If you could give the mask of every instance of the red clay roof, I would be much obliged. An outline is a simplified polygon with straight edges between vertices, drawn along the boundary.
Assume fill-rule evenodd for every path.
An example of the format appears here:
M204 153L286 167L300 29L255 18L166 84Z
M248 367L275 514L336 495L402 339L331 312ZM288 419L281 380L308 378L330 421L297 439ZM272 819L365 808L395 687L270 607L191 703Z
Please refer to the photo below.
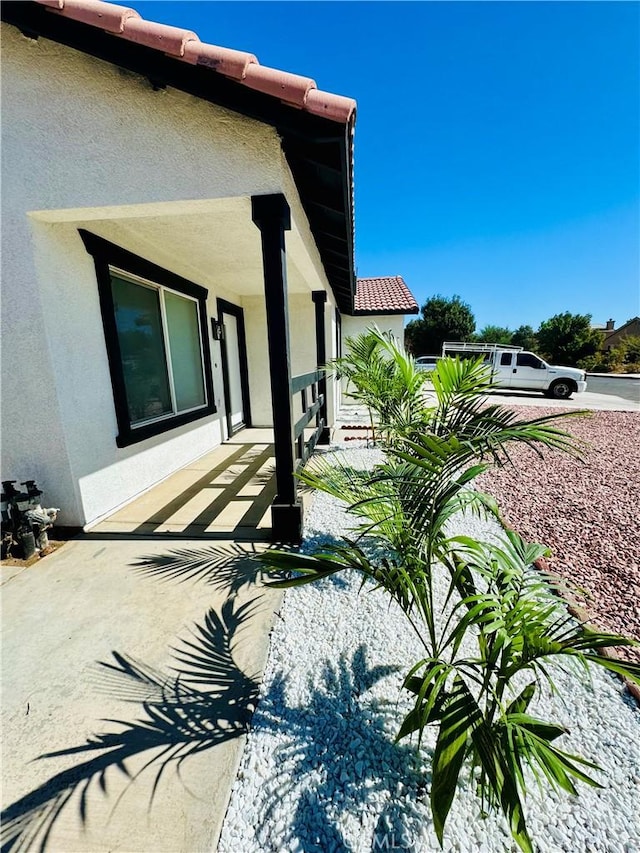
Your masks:
M39 4L47 7L54 13L101 29L124 39L147 46L189 64L205 66L250 88L272 96L287 104L312 114L345 124L349 122L356 110L356 102L350 98L318 90L312 79L260 65L256 57L252 54L204 43L194 32L146 20L134 9L98 0L35 0Z
M354 308L354 314L387 314L391 313L400 314L417 314L419 309L417 303L401 276L389 276L385 277L357 278Z

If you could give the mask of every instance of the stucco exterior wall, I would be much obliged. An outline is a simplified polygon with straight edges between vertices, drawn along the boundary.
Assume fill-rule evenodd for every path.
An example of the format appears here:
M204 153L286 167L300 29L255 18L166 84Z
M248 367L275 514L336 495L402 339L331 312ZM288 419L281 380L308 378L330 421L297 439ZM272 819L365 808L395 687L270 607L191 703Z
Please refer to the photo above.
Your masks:
M364 333L375 326L383 332L391 332L402 344L404 340L404 315L373 315L369 316L342 316L342 344L343 354L346 354L346 338L355 337ZM347 382L344 378L341 383L340 396L340 403L347 403L352 402L348 393Z
M347 337L354 337L365 332L376 325L383 332L391 332L402 344L404 340L404 315L372 315L370 316L343 316L342 321L342 328L343 346Z
M604 342L604 348L608 350L618 346L623 342L625 338L633 336L640 336L640 318L634 318L618 329L608 334L607 335Z
M174 90L155 92L144 79L43 39L32 41L2 25L2 212L3 216L2 389L2 478L35 478L45 491L47 504L61 506L60 524L87 526L222 441L224 406L219 343L210 340L217 414L125 448L115 447L116 421L93 261L80 240L77 227L86 227L118 244L118 216L108 213L126 206L240 197L283 191L307 252L303 268L309 289L329 287L275 130ZM264 304L260 297L244 297L215 285L215 269L207 281L192 279L209 288L208 316L217 316L215 300L218 295L246 308L252 394L256 394L254 422L271 423ZM170 244L157 259L147 246L130 237L125 248L184 276L180 263L172 265ZM295 361L308 359L306 345ZM105 213L96 226L97 208Z

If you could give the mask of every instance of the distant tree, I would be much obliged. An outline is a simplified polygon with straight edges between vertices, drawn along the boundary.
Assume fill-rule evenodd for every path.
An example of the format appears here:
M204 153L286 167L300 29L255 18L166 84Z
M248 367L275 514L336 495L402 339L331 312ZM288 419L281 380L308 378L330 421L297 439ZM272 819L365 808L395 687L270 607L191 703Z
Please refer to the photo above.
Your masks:
M496 325L487 325L474 336L474 340L480 342L493 343L510 344L513 334L511 330L505 327L501 327Z
M528 325L522 325L514 331L510 343L515 346L521 346L524 350L531 351L535 351L538 346L538 342L537 337L532 327Z
M637 364L640 363L640 336L628 336L623 340L624 348L624 362Z
M572 366L576 365L578 361L594 354L601 348L603 337L600 331L591 328L591 315L580 315L567 312L555 315L541 324L537 333L538 345L544 355L552 362Z
M640 336L627 336L620 341L617 346L600 351L594 355L588 356L579 361L578 366L588 371L599 373L640 373Z
M405 329L405 345L408 351L415 355L440 353L444 340L455 340L462 341L471 339L475 329L475 319L470 307L456 295L449 299L440 295L436 295L425 302L421 309L421 318L409 322Z

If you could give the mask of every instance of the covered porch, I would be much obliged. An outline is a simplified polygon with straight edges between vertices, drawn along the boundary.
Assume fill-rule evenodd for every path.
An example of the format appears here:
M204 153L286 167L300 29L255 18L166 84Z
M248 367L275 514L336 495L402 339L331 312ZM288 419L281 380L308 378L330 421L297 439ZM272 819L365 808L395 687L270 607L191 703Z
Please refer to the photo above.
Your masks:
M106 343L115 413L103 380L95 378L86 390L87 430L78 430L78 411L62 411L63 419L72 421L72 466L85 529L100 533L157 534L299 541L303 514L293 472L319 442L327 442L335 405L320 367L333 355L335 324L332 297L319 261L310 247L305 219L296 223L283 193L236 198L84 210L43 211L32 214L41 259L65 254L61 280L74 254L85 279L84 304L84 319L71 328L74 308L54 302L47 321L69 327L69 339ZM197 323L205 378L201 411L157 416L154 410L132 419L118 307L111 289L114 271L134 289L156 285L169 294L181 287L201 300ZM127 323L146 332L147 316L129 310ZM94 290L94 311L86 312L87 296ZM47 278L55 280L56 267L47 263Z

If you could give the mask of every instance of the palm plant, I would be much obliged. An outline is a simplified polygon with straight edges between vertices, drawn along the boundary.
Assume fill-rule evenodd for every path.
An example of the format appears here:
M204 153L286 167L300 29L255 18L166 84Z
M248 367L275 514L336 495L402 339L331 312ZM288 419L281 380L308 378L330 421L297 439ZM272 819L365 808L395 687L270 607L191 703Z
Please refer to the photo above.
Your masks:
M428 725L438 727L432 770L431 805L436 833L442 844L445 823L465 761L479 769L479 789L484 804L502 810L521 850L532 851L521 802L528 788L524 768L553 785L575 793L574 779L598 785L585 771L595 766L558 748L554 742L565 730L559 725L532 717L527 710L542 681L554 682L549 663L556 660L596 664L638 680L640 666L597 656L599 647L632 644L627 638L593 631L558 612L553 584L530 567L546 550L540 545L526 545L516 534L505 530L502 543L487 543L451 533L451 518L461 511L498 513L492 498L470 488L473 479L491 465L508 463L507 445L512 441L578 454L581 445L556 425L557 415L522 421L502 406L486 404L485 393L491 383L481 362L442 360L433 375L436 405L419 412L416 425L399 418L389 430L388 459L368 472L358 471L326 458L315 460L299 474L305 483L346 501L354 520L353 537L310 556L269 551L261 558L272 569L294 571L295 576L271 584L289 588L352 569L388 593L401 609L424 649L423 657L408 670L403 684L413 697L413 706L399 726L398 740L416 733L419 741ZM438 572L446 574L446 585L435 583ZM385 549L367 547L372 538Z
M346 339L348 355L333 360L330 365L338 378L346 378L350 396L364 404L368 410L374 441L376 437L376 418L381 438L388 439L404 425L419 422L424 407L422 391L425 377L416 367L414 358L408 355L392 334L383 332L374 326L366 332Z

